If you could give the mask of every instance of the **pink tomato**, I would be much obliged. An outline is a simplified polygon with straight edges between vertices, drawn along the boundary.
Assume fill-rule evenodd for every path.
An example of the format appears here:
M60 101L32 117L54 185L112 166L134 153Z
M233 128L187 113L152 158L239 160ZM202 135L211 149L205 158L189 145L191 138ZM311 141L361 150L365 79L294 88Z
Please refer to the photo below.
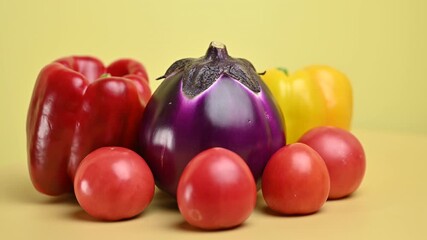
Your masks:
M329 172L331 183L331 187L329 195L329 199L336 199L348 196L355 191L360 185L364 177L366 164L364 149L358 139L352 134L349 131L335 127L324 126L315 128L309 131L302 136L299 141L308 145L318 152L325 162Z
M180 211L188 223L194 226L204 229L218 229L231 228L239 225L245 221L251 214L256 204L256 197L257 193L255 180L248 166L240 156L229 150L222 148L211 148L200 153L193 158L185 168L180 178L177 191L177 200Z
M120 147L103 147L92 152L83 159L78 168L75 176L74 185L74 190L78 201L81 206L89 215L102 220L119 220L133 217L139 214L148 206L152 199L154 194L154 178L146 162L136 153L128 149Z
M308 146L301 143L294 143L281 148L273 155L267 164L262 177L262 190L263 196L269 208L281 214L294 215L310 214L318 211L324 204L328 197L330 186L330 181L327 169L325 163L318 153Z

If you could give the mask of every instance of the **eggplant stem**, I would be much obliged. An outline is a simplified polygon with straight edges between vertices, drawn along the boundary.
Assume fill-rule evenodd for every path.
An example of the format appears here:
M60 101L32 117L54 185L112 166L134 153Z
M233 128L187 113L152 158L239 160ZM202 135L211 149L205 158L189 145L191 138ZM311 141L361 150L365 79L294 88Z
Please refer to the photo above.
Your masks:
M225 45L223 43L215 41L212 41L211 44L212 47L223 49L225 48Z

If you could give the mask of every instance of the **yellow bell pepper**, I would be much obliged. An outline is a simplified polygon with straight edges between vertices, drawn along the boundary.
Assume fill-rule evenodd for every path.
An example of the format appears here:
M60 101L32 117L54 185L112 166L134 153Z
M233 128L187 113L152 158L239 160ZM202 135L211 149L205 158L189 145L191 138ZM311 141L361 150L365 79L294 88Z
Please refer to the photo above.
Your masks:
M348 130L350 129L353 107L353 100L351 84L348 78L342 73L332 67L319 65L313 65L297 71L289 76L285 69L276 68L267 70L261 77L269 88L279 105L284 116L285 126L285 132L287 139L287 143L291 143L295 142L307 131L314 127L327 125L339 127Z

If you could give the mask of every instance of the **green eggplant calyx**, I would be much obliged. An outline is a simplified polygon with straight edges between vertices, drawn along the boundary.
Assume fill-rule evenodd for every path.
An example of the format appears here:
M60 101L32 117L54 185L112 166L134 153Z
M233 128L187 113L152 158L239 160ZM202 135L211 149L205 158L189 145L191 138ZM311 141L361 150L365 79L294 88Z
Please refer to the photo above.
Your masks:
M225 45L217 42L211 42L205 56L198 58L187 58L179 60L172 64L163 76L158 79L167 78L177 74L182 73L182 89L185 95L192 98L207 90L213 83L223 75L225 75L241 83L253 92L257 93L261 91L260 78L252 64L248 60L240 58L234 58L229 56Z

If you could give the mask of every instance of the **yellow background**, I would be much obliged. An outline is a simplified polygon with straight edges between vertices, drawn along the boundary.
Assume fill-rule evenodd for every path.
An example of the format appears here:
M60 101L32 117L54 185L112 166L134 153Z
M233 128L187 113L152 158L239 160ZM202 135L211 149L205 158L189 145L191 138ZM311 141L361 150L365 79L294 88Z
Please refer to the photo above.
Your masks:
M25 117L34 82L40 69L56 58L75 54L96 56L108 63L120 57L131 57L142 61L147 68L154 88L159 84L153 79L162 75L174 60L186 57L197 57L203 55L210 41L214 40L226 43L230 55L249 59L260 72L270 67L283 66L292 71L310 64L318 63L331 65L346 73L352 82L354 90L354 114L353 129L418 134L427 135L427 110L425 93L427 89L426 69L427 65L427 0L379 0L375 1L307 0L218 0L214 1L200 0L163 1L149 0L94 1L72 0L68 1L50 0L0 0L0 99L1 113L0 122L1 132L0 145L2 149L0 162L26 162L25 137Z
M427 133L427 110L425 93L427 89L426 67L427 61L427 13L427 2L420 0L341 1L337 0L312 1L284 0L238 0L230 1L186 0L178 1L134 0L110 1L102 2L91 0L60 1L56 0L0 0L0 73L1 79L0 98L2 135L0 147L16 151L20 159L25 158L24 142L25 117L34 82L40 69L56 58L75 54L94 55L108 63L120 57L133 57L143 62L149 71L153 88L158 84L152 79L163 74L173 61L186 57L202 56L211 40L221 41L227 45L230 55L246 58L251 61L260 72L273 66L285 66L291 71L315 63L327 64L335 67L347 74L353 83L355 104L353 127L358 128L381 129Z

